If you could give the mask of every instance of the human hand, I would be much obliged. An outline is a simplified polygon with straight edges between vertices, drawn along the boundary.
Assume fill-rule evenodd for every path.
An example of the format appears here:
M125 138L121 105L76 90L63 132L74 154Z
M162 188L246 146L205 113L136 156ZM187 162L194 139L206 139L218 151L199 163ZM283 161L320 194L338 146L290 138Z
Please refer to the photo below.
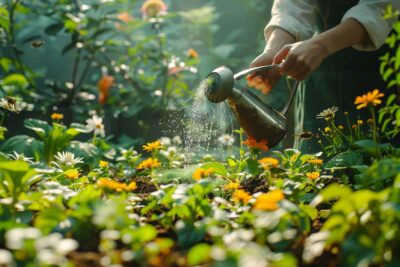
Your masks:
M307 40L288 45L285 45L276 55L274 59L274 63L282 63L279 69L279 73L282 75L286 75L290 76L299 81L303 80L312 72L319 67L322 62L328 55L328 53L324 47L318 41L311 39Z
M280 75L277 69L273 69L266 71L262 72L256 72L247 76L246 78L249 86L257 89L261 91L262 93L267 94L272 88L279 79ZM274 63L274 59L275 53L270 50L266 50L251 62L250 66L251 68L261 66L270 65Z

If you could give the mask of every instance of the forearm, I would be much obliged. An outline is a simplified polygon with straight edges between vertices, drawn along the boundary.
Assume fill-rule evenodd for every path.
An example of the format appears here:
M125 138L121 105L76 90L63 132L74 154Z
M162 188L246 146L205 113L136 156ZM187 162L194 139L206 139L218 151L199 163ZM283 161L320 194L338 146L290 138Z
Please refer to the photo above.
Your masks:
M294 43L296 41L295 37L288 32L282 29L277 27L271 33L267 41L266 48L265 46L264 52L269 52L276 53L281 50L283 46Z
M366 44L364 43L370 42L367 32L361 23L354 19L349 18L333 28L314 37L311 40L320 46L325 52L327 56L331 55L345 48L355 45Z

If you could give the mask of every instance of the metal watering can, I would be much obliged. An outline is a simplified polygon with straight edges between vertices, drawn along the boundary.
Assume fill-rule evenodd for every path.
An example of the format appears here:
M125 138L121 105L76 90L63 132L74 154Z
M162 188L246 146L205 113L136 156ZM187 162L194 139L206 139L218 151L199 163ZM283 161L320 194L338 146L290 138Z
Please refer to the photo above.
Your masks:
M222 66L209 73L205 80L206 85L204 92L209 101L216 103L227 100L228 104L233 111L242 128L246 131L247 135L252 137L257 141L267 141L267 145L270 149L275 146L285 137L287 130L286 115L297 89L299 83L297 80L290 93L288 101L280 112L269 106L265 103L249 90L235 87L235 82L252 73L259 71L265 71L280 67L280 64L274 64L247 69L235 74L229 68Z

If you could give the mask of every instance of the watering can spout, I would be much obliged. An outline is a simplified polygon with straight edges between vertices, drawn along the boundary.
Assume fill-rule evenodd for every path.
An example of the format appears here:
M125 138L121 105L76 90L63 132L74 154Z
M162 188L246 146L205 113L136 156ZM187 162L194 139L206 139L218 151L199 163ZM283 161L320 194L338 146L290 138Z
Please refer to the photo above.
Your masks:
M204 81L205 95L209 101L216 103L227 100L228 104L242 127L248 135L258 141L266 141L269 148L276 146L284 137L286 133L286 120L285 116L288 110L297 89L298 83L297 81L290 94L288 101L280 113L271 107L270 107L255 95L251 91L234 87L235 82L251 73L258 71L263 71L280 67L280 65L276 64L248 69L235 74L228 68L223 66L216 69L208 75Z

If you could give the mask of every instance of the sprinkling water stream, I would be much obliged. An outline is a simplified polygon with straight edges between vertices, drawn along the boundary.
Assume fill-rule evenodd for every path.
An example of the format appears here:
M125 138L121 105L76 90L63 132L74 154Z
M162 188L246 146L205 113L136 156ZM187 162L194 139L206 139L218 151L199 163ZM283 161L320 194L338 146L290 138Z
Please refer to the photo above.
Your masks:
M184 142L185 152L198 156L207 154L220 155L222 154L222 146L218 139L222 134L229 134L233 135L233 131L236 127L232 112L225 101L217 104L209 101L204 94L204 92L210 84L210 80L206 79L201 83L196 92L193 104L189 104L184 110L183 118L170 120L171 129L166 131L164 135L173 136L178 135L183 137Z

